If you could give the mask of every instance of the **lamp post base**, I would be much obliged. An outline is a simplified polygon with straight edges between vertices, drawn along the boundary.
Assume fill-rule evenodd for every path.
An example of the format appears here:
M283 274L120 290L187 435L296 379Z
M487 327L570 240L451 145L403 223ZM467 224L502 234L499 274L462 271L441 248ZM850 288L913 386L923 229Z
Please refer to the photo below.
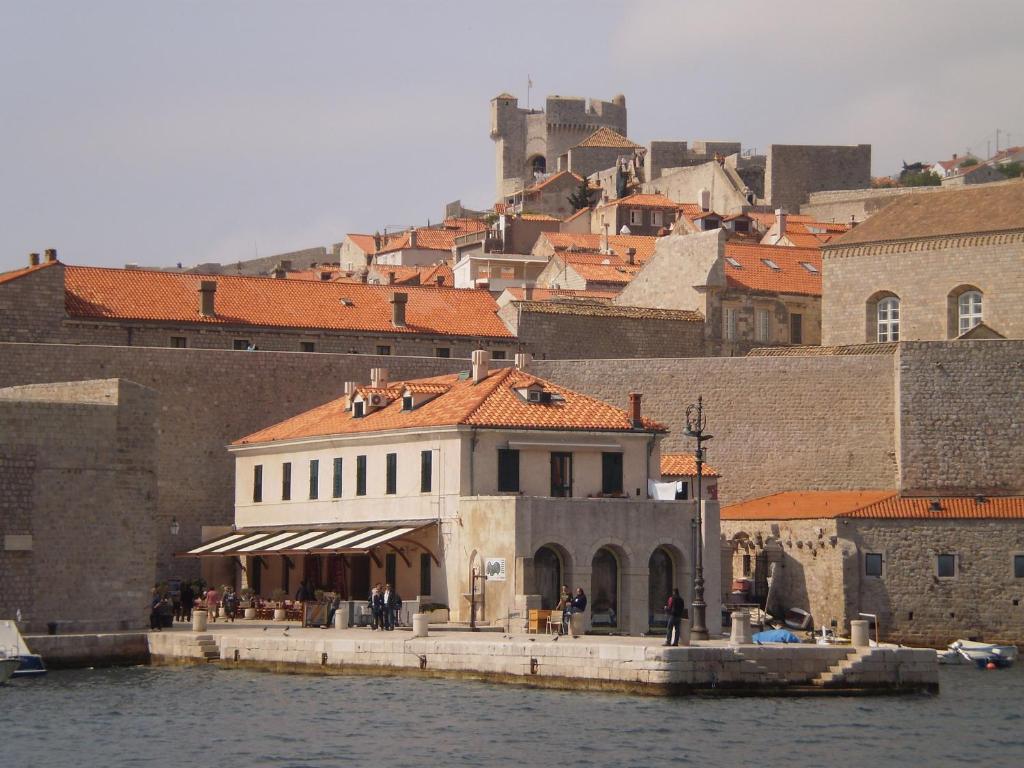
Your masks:
M701 601L695 600L691 606L693 613L693 620L691 626L691 640L709 640L709 633L706 626L706 605Z

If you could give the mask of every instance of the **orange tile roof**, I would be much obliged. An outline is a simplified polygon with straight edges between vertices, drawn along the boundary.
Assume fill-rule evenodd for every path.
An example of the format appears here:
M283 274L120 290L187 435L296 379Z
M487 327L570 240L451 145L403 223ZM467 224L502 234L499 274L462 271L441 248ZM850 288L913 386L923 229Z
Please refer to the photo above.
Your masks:
M0 274L0 284L13 281L26 275L52 266L61 262L47 262L45 261L38 265L30 266Z
M601 208L607 208L622 205L633 207L648 208L659 208L676 210L680 208L679 204L666 196L661 194L647 194L637 193L628 196L614 199L598 207Z
M627 248L633 248L636 252L635 257L636 263L644 263L653 255L657 240L655 236L629 235L609 235L608 244L613 253L625 259ZM564 251L572 247L597 251L601 248L601 234L584 233L547 232L539 236L547 240L556 251Z
M578 210L574 213L565 219L564 219L563 223L567 223L574 220L583 215L591 213L591 209L587 207Z
M576 174L566 171L562 171L552 175L540 182L524 190L526 193L539 191L552 184L560 180L567 176L571 177L577 184L582 181L582 177Z
M445 263L431 265L411 266L377 264L370 267L370 273L377 282L384 284L390 284L390 273L394 274L394 285L414 285L431 286L436 285L437 277L442 277L444 287L454 287L454 273L451 266Z
M350 241L366 254L372 254L376 252L376 245L373 235L350 233L346 235Z
M690 453L661 453L660 469L662 477L681 477L696 476L697 472L695 457ZM705 463L702 467L702 476L720 478L719 472Z
M816 248L801 248L730 242L725 244L725 273L729 286L740 290L813 296L820 297L822 290L822 262L820 250ZM762 259L770 259L779 266L780 270L774 270L763 263ZM802 266L801 262L810 263L816 270L816 274ZM729 262L730 257L741 265L738 269Z
M495 301L487 291L404 285L400 291L407 294L406 327L393 327L390 299L395 290L389 286L222 275L204 275L137 270L68 266L65 271L66 308L69 315L75 317L235 326L240 325L413 334L422 333L475 337L507 338L512 335L497 316ZM198 290L202 280L216 281L215 317L200 316Z
M812 491L786 492L760 498L723 508L720 513L723 520L779 520L831 518L844 517L858 519L921 519L932 520L955 519L1024 519L1024 496L1003 497L905 497L891 491ZM937 510L931 507L937 503Z
M546 301L561 298L585 298L597 300L611 300L617 296L619 292L611 291L568 289L553 289L536 287L531 290L531 301ZM505 289L514 300L524 300L527 292L521 287L509 287Z
M631 141L626 137L611 129L606 127L601 127L585 139L578 143L575 147L615 148L630 149L638 149L642 146Z
M442 385L446 388L443 393L410 411L402 410L402 400L397 399L361 418L355 418L346 410L347 398L340 398L235 441L235 446L318 436L382 432L407 429L465 425L486 428L529 429L556 431L603 431L634 432L627 412L604 402L535 377L513 368L504 368L490 373L486 379L476 384L458 373L407 382L416 387ZM563 398L549 403L529 403L513 390L535 382L546 390ZM645 418L642 423L646 432L666 432L666 426ZM400 394L405 382L394 382L388 388Z
M624 285L630 282L643 266L639 262L631 265L614 254L604 254L592 252L574 252L567 250L558 252L557 257L565 266L570 268L588 283L602 283L612 285Z
M558 222L562 220L550 214L542 213L523 212L518 217L525 221L539 221Z

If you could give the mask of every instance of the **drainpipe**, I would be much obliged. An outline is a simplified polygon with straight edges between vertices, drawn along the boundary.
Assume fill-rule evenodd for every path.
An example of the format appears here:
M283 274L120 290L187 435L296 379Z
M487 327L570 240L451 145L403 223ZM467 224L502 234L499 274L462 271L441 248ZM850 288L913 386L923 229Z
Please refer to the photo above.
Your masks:
M647 499L650 499L649 487L651 458L653 453L653 448L655 439L655 435L652 433L649 438L647 447L646 458L646 481L647 481L645 490ZM659 475L659 481L661 479Z
M470 439L470 466L469 470L470 480L470 496L475 496L475 451L478 439L477 436L477 428L473 426Z

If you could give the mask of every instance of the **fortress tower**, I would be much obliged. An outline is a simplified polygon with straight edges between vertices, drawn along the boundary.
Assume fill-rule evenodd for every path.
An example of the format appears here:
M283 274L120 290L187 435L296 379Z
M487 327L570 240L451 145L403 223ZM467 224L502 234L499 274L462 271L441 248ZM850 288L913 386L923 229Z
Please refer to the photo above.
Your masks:
M611 102L577 97L547 96L544 111L519 108L517 98L507 93L502 93L491 100L491 124L490 135L496 146L496 193L498 199L530 185L534 178L534 173L547 173L555 170L560 156L601 127L607 127L623 135L627 135L627 115L624 95L616 95Z

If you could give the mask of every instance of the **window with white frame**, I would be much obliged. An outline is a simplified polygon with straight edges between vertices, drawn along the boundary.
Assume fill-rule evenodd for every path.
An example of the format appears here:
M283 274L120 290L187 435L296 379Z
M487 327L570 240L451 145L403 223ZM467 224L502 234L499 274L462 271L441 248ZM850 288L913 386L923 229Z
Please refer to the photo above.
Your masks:
M727 307L723 309L723 338L730 341L736 340L737 336L737 318L738 312L736 308L731 308Z
M769 341L769 309L756 309L756 341L765 342Z
M898 297L890 296L877 301L877 342L892 342L899 341L900 335L900 301Z
M643 214L642 210L635 209L631 209L629 212L629 224L632 225L638 225L638 226L643 224Z
M958 299L958 321L959 333L962 334L972 329L982 321L982 295L980 291L970 290L961 294Z
M654 226L658 227L662 226L663 220L663 211L651 211L650 220L651 226Z

